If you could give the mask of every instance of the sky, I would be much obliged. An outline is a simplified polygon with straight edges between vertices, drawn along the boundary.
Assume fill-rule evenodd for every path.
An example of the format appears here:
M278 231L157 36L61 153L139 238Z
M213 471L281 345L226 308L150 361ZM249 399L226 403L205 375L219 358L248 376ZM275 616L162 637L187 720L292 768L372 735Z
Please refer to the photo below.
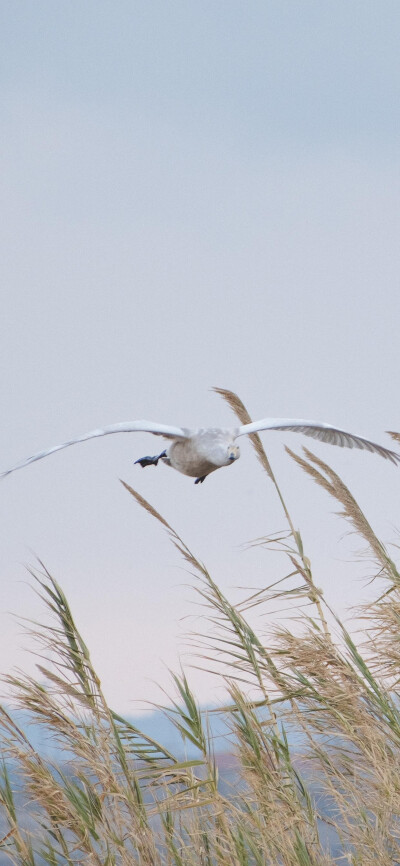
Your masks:
M1 165L0 470L30 454L98 426L140 418L189 427L232 424L230 410L210 388L217 386L237 391L253 417L299 417L327 421L391 446L385 430L400 430L398 390L400 290L399 51L400 6L395 0L299 0L180 2L121 0L35 0L35 4L4 0L1 4ZM250 443L242 443L242 460L199 485L163 466L143 470L132 461L157 449L159 442L144 433L96 440L57 454L5 479L0 486L0 651L3 672L34 669L30 644L17 617L40 618L44 615L27 570L40 558L65 591L112 706L131 713L169 687L168 669L189 662L187 632L202 626L193 580L160 526L143 512L120 484L121 477L150 501L182 536L232 600L241 596L238 587L261 588L285 572L285 563L246 542L284 528L278 497L257 465ZM298 451L311 440L270 432L263 441L315 569L316 581L339 612L368 597L370 568L357 557L358 548L326 494L311 483L285 453L284 443ZM398 540L400 475L396 469L373 455L311 445L345 479L385 543ZM217 699L216 683L204 672L189 669L190 680L203 704Z

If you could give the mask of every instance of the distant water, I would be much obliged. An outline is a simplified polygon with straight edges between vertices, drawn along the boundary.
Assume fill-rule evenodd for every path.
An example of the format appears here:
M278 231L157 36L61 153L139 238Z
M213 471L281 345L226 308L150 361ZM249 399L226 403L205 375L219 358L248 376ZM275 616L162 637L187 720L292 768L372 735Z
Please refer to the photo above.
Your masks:
M181 757L183 753L189 758L197 756L197 749L187 740L183 743L182 738L172 721L162 711L156 710L138 715L124 716L126 720L145 734L159 743L178 757ZM36 722L32 718L26 711L12 711L8 710L19 726L27 735L33 747L42 755L58 762L67 760L69 756L67 751L61 749L54 735ZM234 737L227 720L212 708L205 708L204 712L207 716L207 726L211 733L213 750L217 754L222 753L226 754L233 750L234 742ZM290 746L299 749L303 740L302 736L296 731L288 727L285 731Z

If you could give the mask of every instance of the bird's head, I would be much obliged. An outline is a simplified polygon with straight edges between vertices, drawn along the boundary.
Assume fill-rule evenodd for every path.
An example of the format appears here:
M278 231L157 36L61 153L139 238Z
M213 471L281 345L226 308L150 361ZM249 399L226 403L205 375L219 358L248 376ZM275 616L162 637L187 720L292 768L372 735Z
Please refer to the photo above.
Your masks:
M228 445L227 453L228 459L228 465L236 461L240 456L240 449L238 445L234 443L232 443Z

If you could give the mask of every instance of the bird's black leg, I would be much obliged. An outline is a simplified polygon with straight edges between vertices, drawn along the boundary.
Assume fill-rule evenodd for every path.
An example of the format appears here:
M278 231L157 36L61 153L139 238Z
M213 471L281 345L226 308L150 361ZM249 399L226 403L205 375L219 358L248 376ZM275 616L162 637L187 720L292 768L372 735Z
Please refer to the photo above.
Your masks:
M194 483L196 484L201 483L203 483L206 477L206 475L197 478Z
M165 449L163 452L158 455L154 456L147 456L139 459L135 461L135 464L140 464L144 468L150 465L155 465L156 467L160 458L166 457L167 453Z

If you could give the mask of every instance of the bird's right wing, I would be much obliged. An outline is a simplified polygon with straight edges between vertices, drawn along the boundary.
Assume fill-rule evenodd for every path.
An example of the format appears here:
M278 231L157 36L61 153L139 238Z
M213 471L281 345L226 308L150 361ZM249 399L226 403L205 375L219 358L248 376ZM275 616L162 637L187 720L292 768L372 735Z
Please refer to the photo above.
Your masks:
M241 426L237 435L239 436L268 430L289 431L301 433L327 443L341 447L356 448L374 452L396 464L400 464L400 454L363 437L343 430L327 423L294 419L271 419L267 418Z
M97 429L69 440L63 443L37 453L23 460L14 466L0 474L0 479L15 471L22 468L55 452L84 441L94 438L116 433L148 432L157 435L172 439L184 439L189 437L189 431L183 428L174 427L144 420L129 422L123 422L103 428Z

